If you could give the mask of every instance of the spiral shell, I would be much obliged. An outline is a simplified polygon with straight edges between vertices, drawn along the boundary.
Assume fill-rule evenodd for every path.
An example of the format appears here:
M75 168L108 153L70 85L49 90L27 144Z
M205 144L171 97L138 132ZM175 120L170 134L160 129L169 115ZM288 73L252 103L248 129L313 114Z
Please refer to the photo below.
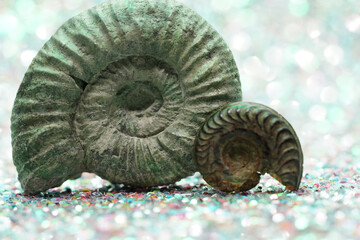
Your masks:
M21 184L26 193L36 193L62 184L66 179L78 177L82 172L92 172L114 183L121 183L136 186L154 186L172 183L197 171L192 149L198 129L209 114L226 103L241 100L241 91L238 71L232 55L226 44L216 31L203 19L191 10L175 1L157 0L112 0L99 5L67 21L42 48L34 59L25 75L17 94L12 113L12 139L14 163L17 168Z
M248 190L256 186L260 179L261 174L269 173L289 189L294 190L298 189L302 175L303 165L303 153L298 139L295 132L289 123L277 112L261 104L245 102L237 102L226 106L211 116L201 129L197 138L195 146L195 151L196 159L199 170L208 184L222 191L229 192L233 191L238 192Z

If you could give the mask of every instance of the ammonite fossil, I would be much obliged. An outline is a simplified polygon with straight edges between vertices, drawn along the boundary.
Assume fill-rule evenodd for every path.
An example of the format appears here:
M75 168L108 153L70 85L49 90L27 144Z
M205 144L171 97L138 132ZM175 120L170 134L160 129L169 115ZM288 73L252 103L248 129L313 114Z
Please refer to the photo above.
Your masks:
M302 175L303 163L303 156L301 147L295 132L289 123L279 114L273 110L263 105L254 103L244 102L239 102L230 104L224 107L211 116L205 123L201 129L197 138L195 147L196 159L199 170L208 184L222 191L229 192L235 191L238 192L248 190L256 186L260 179L260 175L268 173L283 184L290 190L298 190Z
M198 129L212 112L228 102L241 101L240 81L237 68L232 55L226 44L220 36L205 20L188 8L174 1L158 0L111 0L97 6L67 21L51 38L37 54L25 75L17 94L12 113L12 139L14 163L17 168L21 185L25 192L32 194L60 185L67 179L79 177L82 172L92 172L112 182L140 186L154 186L172 183L197 171L192 149Z

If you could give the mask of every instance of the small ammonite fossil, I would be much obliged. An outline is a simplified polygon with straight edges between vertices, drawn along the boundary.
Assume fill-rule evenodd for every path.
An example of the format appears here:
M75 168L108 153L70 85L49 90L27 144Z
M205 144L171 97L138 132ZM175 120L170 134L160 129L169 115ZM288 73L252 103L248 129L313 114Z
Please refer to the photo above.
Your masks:
M203 19L191 10L175 1L159 0L109 0L67 21L51 38L38 53L26 73L17 94L12 113L11 121L13 157L24 193L32 194L58 186L68 179L79 177L82 172L92 172L112 182L138 186L154 186L170 184L197 171L193 153L193 146L198 130L209 115L224 104L241 100L241 89L238 71L231 52L219 34Z
M280 114L269 108L263 105L249 102L239 102L230 104L222 108L211 116L205 123L199 132L195 146L196 161L200 172L208 184L217 189L226 192L238 192L248 190L256 186L260 179L260 175L268 173L283 184L290 190L298 190L302 175L303 165L303 156L301 147L295 132L291 126Z

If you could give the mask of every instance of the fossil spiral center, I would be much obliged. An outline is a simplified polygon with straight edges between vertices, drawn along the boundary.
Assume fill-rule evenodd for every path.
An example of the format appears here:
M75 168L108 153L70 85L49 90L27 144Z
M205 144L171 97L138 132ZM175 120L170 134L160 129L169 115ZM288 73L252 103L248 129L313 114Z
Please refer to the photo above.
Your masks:
M245 136L235 136L231 138L226 140L224 140L225 144L222 149L222 160L225 166L225 172L227 177L224 178L229 182L238 183L239 187L244 189L253 187L258 183L259 175L258 173L262 158L262 152L256 142L249 138Z
M151 107L154 112L159 110L163 104L163 99L162 94L158 88L149 83L145 82L136 82L132 85L128 85L121 89L116 95L115 103L118 108L122 108L129 111L144 111Z
M244 139L240 137L236 137L232 139L225 145L223 152L223 157L225 165L229 167L230 169L231 170L236 171L236 169L244 168L245 167L252 161L256 161L259 156L259 149L254 143ZM246 141L246 144L244 144L244 141Z
M184 101L181 86L177 74L172 67L164 62L149 56L131 56L113 63L94 77L86 87L82 97L76 117L76 123L80 130L79 135L86 140L86 135L82 136L86 129L93 131L97 131L96 136L108 135L105 137L117 139L120 133L130 137L145 138L159 134L167 128L176 118Z
M164 132L176 119L183 107L184 101L181 85L176 72L171 66L164 62L149 56L130 56L111 64L92 78L82 94L75 117L74 124L81 142L86 152L86 156L89 160L89 170L106 176L108 169L99 169L98 161L107 161L117 165L121 169L131 168L125 160L140 157L139 153L149 151L150 146L146 145L149 138L156 137Z

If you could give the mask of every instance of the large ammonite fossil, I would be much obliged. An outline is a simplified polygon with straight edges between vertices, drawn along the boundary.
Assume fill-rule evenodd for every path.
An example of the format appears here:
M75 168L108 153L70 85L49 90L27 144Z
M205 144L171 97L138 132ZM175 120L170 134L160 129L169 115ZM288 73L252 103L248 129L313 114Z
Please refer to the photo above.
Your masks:
M112 182L138 186L154 186L172 183L197 171L193 148L199 128L210 114L225 104L241 100L240 82L237 68L230 50L217 32L196 13L175 1L157 0L111 0L97 6L67 21L52 37L37 54L25 75L17 94L12 114L12 139L14 164L17 168L20 182L25 193L34 194L62 184L65 180L78 177L83 172L92 172Z
M290 190L298 190L302 174L303 166L303 153L297 136L290 124L279 114L275 111L261 104L246 102L239 102L226 105L210 117L201 128L198 135L195 146L196 159L199 170L207 182L213 187L226 192L239 192L251 189L257 185L260 179L260 175L268 173L284 185Z

